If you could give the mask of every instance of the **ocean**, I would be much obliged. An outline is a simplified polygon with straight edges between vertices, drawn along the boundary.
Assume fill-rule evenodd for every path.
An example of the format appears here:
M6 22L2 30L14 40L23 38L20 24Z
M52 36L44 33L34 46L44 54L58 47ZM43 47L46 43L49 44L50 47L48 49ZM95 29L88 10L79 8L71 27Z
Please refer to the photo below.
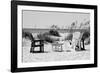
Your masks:
M35 29L23 28L22 31L26 32L35 33L40 33L47 32L51 29ZM88 30L84 29L72 29L74 30L66 29L59 29L58 32L63 33L71 32L75 32L79 31L80 32L84 32Z

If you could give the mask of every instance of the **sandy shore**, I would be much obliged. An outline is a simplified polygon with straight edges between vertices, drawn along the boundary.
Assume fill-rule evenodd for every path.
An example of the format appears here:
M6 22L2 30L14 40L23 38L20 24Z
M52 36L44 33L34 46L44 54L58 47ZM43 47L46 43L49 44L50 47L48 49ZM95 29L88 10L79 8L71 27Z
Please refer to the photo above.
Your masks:
M75 51L71 50L71 49L68 45L68 43L64 43L63 48L63 52L57 52L53 51L52 46L51 44L45 44L44 47L45 52L43 53L30 53L30 48L31 44L30 46L31 42L29 40L25 40L23 41L22 56L22 62L26 63L29 62L43 62L47 61L45 62L50 61L59 61L74 60L86 60L90 59L90 45L85 45L85 48L88 50L84 51ZM38 49L40 48L35 48Z

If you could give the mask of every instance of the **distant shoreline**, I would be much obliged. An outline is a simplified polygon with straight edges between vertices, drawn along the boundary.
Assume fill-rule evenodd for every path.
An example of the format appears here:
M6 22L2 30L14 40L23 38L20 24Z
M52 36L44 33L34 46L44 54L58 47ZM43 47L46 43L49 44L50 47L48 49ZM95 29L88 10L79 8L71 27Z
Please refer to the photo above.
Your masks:
M46 32L50 30L51 29L37 29L27 28L23 28L22 31L26 32L37 33L42 32ZM72 32L70 31L74 32L79 31L80 32L84 32L89 30L87 29L71 29L73 30L67 29L60 29L57 31L63 33L68 32Z

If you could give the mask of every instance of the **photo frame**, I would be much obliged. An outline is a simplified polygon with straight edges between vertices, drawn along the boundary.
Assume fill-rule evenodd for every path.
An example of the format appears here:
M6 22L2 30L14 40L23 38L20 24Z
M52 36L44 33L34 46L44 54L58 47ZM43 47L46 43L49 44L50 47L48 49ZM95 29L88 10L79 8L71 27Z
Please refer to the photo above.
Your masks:
M66 69L85 68L97 67L97 6L95 5L87 5L75 4L55 3L43 2L23 1L11 1L11 72L16 72L35 71L54 70ZM74 38L74 32L76 31L82 32L75 34L75 35L80 34L84 31L87 31L88 28L89 36L88 34L86 35L90 37L85 40L89 39L88 41L90 42L88 46L86 46L83 44L87 41L82 40L83 38L80 39L68 40L70 38L64 38L67 37L62 35L68 32L70 32ZM74 46L74 52L72 48L72 50L65 50L68 49L61 46L64 45L66 41L67 40L68 44ZM83 41L83 43L82 49L79 45L77 49L75 43L77 40L81 45ZM50 31L48 35L47 35L47 31L51 30L52 29L57 29L58 31L54 33L54 31ZM33 33L38 33L38 39L40 36L40 39L36 40L34 36L35 34ZM37 47L39 46L40 47L38 51L34 51L34 48L32 47ZM47 42L50 42L51 45L52 43L52 47L49 46L44 44L45 43L47 44ZM54 46L58 47L54 50L52 50L53 46L56 47ZM58 50L59 46L62 47L62 50L60 47L60 51ZM84 47L88 47L90 48L88 49L84 49ZM41 39L40 34L41 36L43 35L43 39ZM57 41L56 44L51 42L55 42L56 41ZM82 20L83 19L84 22L81 22ZM49 48L50 48L50 50L46 50ZM60 36L59 34L58 32L60 32ZM44 39L44 36L45 37L47 38ZM86 23L83 23L85 22L86 20ZM46 32L45 35L44 32L45 32ZM30 44L31 46L31 47L29 46ZM71 28L70 26L71 23ZM25 38L24 40L22 39ZM61 43L58 42L60 41ZM62 43L63 40L63 45ZM36 44L34 43L37 42ZM88 18L88 22L87 20ZM77 27L76 25L77 23ZM58 27L59 25L59 29ZM28 47L27 45L28 43Z

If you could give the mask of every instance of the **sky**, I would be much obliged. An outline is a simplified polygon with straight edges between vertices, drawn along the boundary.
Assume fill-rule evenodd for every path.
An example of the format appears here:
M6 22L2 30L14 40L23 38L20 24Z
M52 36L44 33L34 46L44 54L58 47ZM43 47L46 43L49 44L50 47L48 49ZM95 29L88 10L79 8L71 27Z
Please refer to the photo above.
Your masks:
M56 25L61 28L65 28L69 27L72 23L73 22L77 21L78 23L82 22L85 18L85 20L89 20L90 18L90 14L88 13L82 13L68 12L57 12L43 11L28 10L23 10L22 14L23 18L22 16L23 20L23 28L34 28L32 29L37 28L46 29L51 27L52 25ZM79 25L81 24L77 24Z

